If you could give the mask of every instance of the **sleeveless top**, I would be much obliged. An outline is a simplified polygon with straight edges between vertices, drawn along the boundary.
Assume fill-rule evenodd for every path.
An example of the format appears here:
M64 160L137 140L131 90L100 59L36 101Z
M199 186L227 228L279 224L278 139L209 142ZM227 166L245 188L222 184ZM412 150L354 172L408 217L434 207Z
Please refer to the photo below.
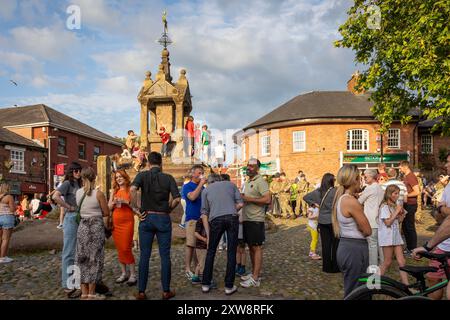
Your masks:
M3 198L7 196L9 194L5 194L1 197L0 198L0 215L3 215L14 214L14 213L10 211L10 209L9 204L2 203Z
M97 196L97 190L93 189L91 194L90 196L86 196L83 201L81 205L80 212L81 217L84 218L102 217L102 211L99 203L96 196ZM82 188L77 191L76 196L77 204L79 205L84 194L84 189Z
M340 237L343 238L361 239L365 239L364 235L360 232L357 225L355 221L352 217L349 218L342 215L341 206L341 201L344 196L348 195L349 194L344 194L338 199L337 204L337 219L339 223L340 229Z

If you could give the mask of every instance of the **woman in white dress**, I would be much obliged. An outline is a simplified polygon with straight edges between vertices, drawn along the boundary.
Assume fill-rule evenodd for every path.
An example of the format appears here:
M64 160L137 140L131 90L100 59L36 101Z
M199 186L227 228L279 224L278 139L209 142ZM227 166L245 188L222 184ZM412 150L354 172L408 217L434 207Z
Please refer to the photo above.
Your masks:
M405 266L405 259L403 253L403 242L400 231L400 223L404 220L405 214L403 207L397 203L401 189L396 185L389 185L386 189L383 200L380 206L378 224L379 222L378 234L379 246L382 247L384 257L384 261L380 268L380 274L383 275L389 270L394 255L395 255L399 268ZM408 277L406 272L400 270L400 277L403 284L408 285Z

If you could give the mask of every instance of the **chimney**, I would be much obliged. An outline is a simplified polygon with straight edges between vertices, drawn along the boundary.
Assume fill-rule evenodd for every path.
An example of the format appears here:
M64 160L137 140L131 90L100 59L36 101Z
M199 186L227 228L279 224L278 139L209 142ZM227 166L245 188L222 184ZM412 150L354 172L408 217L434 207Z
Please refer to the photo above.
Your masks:
M364 89L356 90L355 87L360 77L360 75L359 71L357 71L353 73L351 78L347 83L347 87L348 91L349 91L355 95L362 94L365 92Z

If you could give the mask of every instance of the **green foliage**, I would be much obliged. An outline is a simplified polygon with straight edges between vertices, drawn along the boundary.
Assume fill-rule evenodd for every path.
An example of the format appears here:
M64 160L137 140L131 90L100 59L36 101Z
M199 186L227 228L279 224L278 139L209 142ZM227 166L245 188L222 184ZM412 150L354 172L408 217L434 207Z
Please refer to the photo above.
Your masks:
M419 110L424 118L438 120L432 131L440 130L443 135L450 136L450 34L449 30L450 12L450 0L444 0L376 0L372 1L362 0L356 0L348 12L348 20L338 28L343 39L334 42L335 46L349 48L355 51L355 62L362 64L367 68L361 75L357 88L361 88L371 92L371 99L374 103L373 112L384 128L388 128L393 120L398 119L403 123L408 122L413 114ZM369 29L366 22L373 17L373 12L367 10L370 5L376 5L380 8L381 20L379 29Z
M450 150L450 149L444 148L440 148L439 151L439 155L438 155L440 162L445 163L447 159L447 155Z

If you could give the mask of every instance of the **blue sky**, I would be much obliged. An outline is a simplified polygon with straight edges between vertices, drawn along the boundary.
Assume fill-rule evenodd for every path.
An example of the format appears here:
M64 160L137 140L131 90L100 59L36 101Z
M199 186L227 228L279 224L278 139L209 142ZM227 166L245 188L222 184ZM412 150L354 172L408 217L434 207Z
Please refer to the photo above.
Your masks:
M172 77L178 79L180 69L185 67L193 96L193 117L219 130L241 128L300 93L315 90L346 90L346 82L356 69L351 51L332 47L333 41L339 38L337 29L346 19L346 13L352 1L342 0L319 1L283 0L264 1L216 0L177 1L150 0L53 0L1 0L0 13L0 107L44 103L111 135L124 136L129 128L139 131L139 105L136 98L147 70L155 74L160 60L161 46L155 42L162 33L161 12L168 10L169 33L174 43L169 47ZM67 8L74 3L81 8L81 30L66 29ZM17 87L9 83L10 78L18 83Z

